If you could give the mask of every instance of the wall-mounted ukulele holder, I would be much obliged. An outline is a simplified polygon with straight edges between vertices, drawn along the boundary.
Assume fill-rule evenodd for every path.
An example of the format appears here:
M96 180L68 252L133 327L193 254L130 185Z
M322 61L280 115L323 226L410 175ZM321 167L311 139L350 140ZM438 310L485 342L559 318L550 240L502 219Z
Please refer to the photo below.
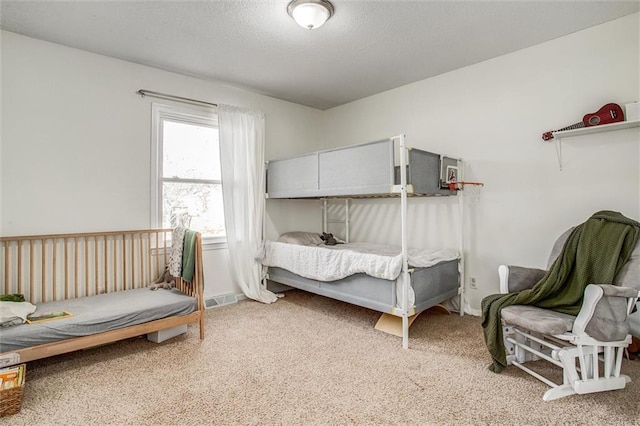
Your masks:
M610 103L605 105L596 112L585 115L582 121L558 130L546 132L541 137L545 141L555 140L556 146L556 152L560 169L562 172L562 139L572 137L617 130L627 129L640 126L640 120L624 121L624 114L620 106L614 103Z

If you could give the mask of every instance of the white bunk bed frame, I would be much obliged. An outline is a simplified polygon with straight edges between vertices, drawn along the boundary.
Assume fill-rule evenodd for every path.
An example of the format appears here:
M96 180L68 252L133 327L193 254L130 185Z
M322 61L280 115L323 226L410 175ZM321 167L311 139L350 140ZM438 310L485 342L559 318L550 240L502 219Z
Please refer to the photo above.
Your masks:
M400 181L399 185L393 185L389 193L381 194L358 195L357 198L375 198L399 196L401 203L401 209L400 218L401 224L402 280L406 283L411 283L409 275L411 271L408 258L408 246L407 219L408 199L409 195L416 196L427 196L432 194L420 194L414 193L412 185L408 184L407 173L408 160L410 148L405 145L405 134L388 138L399 147L399 169ZM462 191L453 192L458 196L459 212L459 258L458 267L459 277L460 315L464 315L464 295L465 271L463 254L465 245L463 229L464 219L464 203ZM409 318L415 314L414 306L409 306L408 286L404 285L402 290L400 309L395 309L393 315L402 318L402 343L404 349L408 349L408 339L410 322ZM323 200L323 233L328 231L328 223L337 222L328 218L327 209L327 199L345 198L345 216L344 220L346 241L349 242L349 200L355 196L342 195L334 196L323 196L315 197L310 194L306 196L290 198L310 198ZM445 156L447 160L455 162L459 172L458 180L463 181L463 164L461 159ZM268 276L262 281L265 288ZM266 198L270 197L265 190ZM439 176L443 176L442 169ZM265 169L268 169L269 161Z

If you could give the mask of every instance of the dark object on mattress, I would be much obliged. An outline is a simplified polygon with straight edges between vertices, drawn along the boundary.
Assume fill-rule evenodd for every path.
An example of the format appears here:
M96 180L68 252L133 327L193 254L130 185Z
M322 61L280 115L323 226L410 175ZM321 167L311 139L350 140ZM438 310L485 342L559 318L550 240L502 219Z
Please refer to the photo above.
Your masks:
M330 245L343 244L343 242L338 241L331 233L327 233L323 232L320 236L320 237L324 242L325 245Z

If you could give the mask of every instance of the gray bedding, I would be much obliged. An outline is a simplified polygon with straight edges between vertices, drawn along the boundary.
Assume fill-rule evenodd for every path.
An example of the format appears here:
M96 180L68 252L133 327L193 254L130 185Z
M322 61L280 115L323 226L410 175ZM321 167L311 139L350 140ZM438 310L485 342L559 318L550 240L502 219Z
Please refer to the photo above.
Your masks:
M186 295L174 289L170 290L162 289L152 291L148 288L142 288L68 300L37 304L36 313L63 311L70 311L74 316L33 324L25 324L0 329L0 354L46 343L108 331L173 316L185 315L195 311L197 307L195 298Z
M393 314L398 305L397 284L396 280L388 280L372 277L362 273L352 275L341 280L326 282L309 279L295 274L285 269L274 267L269 267L269 277L268 288L275 292L285 291L289 288L277 284L300 289L381 312ZM459 283L458 260L452 260L439 263L433 266L424 268L415 268L411 276L411 288L414 300L409 302L415 306L415 312L419 313L458 294Z

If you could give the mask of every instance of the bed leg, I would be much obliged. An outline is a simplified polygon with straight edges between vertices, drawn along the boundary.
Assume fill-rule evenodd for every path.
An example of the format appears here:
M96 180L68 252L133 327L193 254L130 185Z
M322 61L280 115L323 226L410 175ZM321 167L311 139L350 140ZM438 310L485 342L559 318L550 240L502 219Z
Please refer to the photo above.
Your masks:
M408 349L409 330L408 315L404 314L402 318L402 333L403 345L403 349Z

